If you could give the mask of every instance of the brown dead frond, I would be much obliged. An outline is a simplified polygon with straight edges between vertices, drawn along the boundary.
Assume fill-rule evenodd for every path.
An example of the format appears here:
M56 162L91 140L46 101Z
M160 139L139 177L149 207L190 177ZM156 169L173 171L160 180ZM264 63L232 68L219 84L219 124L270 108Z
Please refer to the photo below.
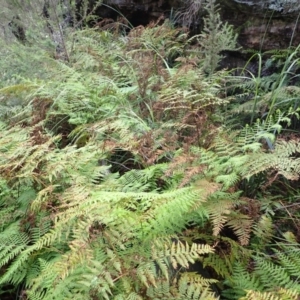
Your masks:
M127 19L123 17L119 17L116 21L110 18L105 18L99 22L97 22L94 26L94 28L103 31L109 31L113 32L117 34L121 32L127 28L129 23Z
M185 170L184 175L184 177L182 181L181 182L179 187L181 188L189 184L195 176L201 174L205 168L205 166L201 165L199 166L189 167Z
M53 102L51 99L35 98L32 102L32 111L33 117L32 115L31 125L33 126L46 119L46 114L50 107Z
M228 218L226 225L230 227L233 231L237 237L241 245L244 246L248 245L250 238L250 234L252 230L253 219L246 215L244 215L240 213L232 213Z

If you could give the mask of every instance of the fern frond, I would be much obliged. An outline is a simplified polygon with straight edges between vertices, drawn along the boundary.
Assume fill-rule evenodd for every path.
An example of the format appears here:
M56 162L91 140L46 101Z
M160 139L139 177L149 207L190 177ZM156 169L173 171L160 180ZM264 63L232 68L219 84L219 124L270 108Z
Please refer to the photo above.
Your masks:
M255 272L256 275L260 277L260 279L263 283L265 288L269 287L270 288L276 286L278 286L293 290L297 290L300 294L300 286L297 280L293 280L288 273L286 269L280 266L274 264L262 258L257 258L255 259L257 266Z
M255 224L254 229L253 231L255 235L259 240L259 245L265 247L271 240L274 235L274 230L272 220L268 215L262 215L259 221Z
M211 220L213 224L213 233L215 236L219 235L219 234L227 221L230 214L235 205L237 204L239 193L234 194L230 194L218 191L211 195L209 197L208 201L204 204L210 216Z
M252 291L248 291L246 296L240 299L243 300L297 300L298 298L298 293L288 290L280 288L278 292L262 292Z
M30 240L28 236L25 232L21 232L20 229L20 223L18 222L14 222L3 231L1 232L0 237L0 265L1 267L7 264L14 259L19 255L25 250Z
M233 229L233 231L236 235L241 245L248 245L249 243L252 224L253 224L253 220L249 217L240 213L234 212L232 212L228 218L226 225Z
M194 282L190 283L190 276L186 273L181 276L181 277L179 281L179 285L178 290L179 288L180 295L179 299L186 299L211 300L215 300L220 299L212 292L211 292L209 288L205 288L201 283L201 279L196 283Z
M300 250L295 247L293 247L283 246L282 249L274 249L275 252L278 258L279 264L287 271L289 275L296 279L299 277L300 261L299 255L299 251Z
M300 173L300 162L299 158L295 158L292 156L300 152L299 143L297 140L294 140L287 142L279 140L276 143L274 151L269 153L265 152L258 153L252 157L252 161L248 163L247 175L245 174L248 178L256 174L270 170L275 172L275 176L282 175L290 180L298 180Z
M232 276L226 278L224 284L230 287L229 289L224 290L222 294L228 299L232 300L236 300L241 299L241 297L246 295L246 290L254 290L258 291L263 289L263 286L258 277L248 273L246 270L245 266L244 266L239 262L238 262L234 264Z

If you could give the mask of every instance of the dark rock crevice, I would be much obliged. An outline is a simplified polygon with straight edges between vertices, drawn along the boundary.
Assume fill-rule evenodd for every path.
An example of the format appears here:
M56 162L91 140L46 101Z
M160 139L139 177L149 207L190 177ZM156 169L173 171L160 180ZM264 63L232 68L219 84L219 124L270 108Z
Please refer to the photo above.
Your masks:
M295 0L223 0L219 2L221 9L221 16L223 21L233 25L239 36L238 43L245 49L261 50L264 51L274 49L283 49L287 48L291 45L298 45L300 42L300 25L297 18L300 11L300 2ZM191 4L190 1L171 0L109 0L105 3L113 9L99 7L96 13L100 18L110 17L115 18L117 10L128 19L133 26L144 25L162 16L168 19L173 11L179 13L187 10ZM195 16L193 21L198 24L193 27L200 31L201 29L201 22L197 19L201 16ZM204 0L193 0L199 3L200 11L199 15L203 14L200 3Z

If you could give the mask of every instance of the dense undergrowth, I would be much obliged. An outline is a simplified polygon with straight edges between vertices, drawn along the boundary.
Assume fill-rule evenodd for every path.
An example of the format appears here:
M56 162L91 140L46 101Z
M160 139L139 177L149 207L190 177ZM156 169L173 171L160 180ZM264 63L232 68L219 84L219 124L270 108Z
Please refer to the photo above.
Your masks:
M229 70L216 71L221 55L213 49L226 50L234 49L235 37L230 26L220 23L216 8L208 5L209 13L203 34L191 38L185 29L175 27L169 21L129 29L119 23L102 24L98 28L75 30L64 37L65 47L58 56L42 45L1 42L7 59L1 62L0 151L0 298L13 294L22 299L38 300L55 299L244 299L298 299L300 292L299 276L300 272L299 245L300 234L299 205L300 146L298 129L299 87L296 80L299 52L298 48L279 54L269 54L268 64L273 63L278 71L267 77L242 70L234 77ZM220 34L228 40L215 38Z

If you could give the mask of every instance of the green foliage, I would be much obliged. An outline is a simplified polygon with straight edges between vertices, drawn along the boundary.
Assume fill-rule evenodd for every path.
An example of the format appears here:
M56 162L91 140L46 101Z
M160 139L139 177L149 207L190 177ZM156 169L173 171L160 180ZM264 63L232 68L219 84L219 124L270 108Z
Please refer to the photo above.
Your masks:
M82 29L59 31L61 50L38 44L28 34L26 43L1 41L3 53L9 53L8 60L1 62L4 71L0 80L0 125L0 293L13 286L18 296L31 300L94 299L219 299L220 294L229 299L295 299L300 294L298 281L299 265L296 231L298 216L290 210L298 196L299 166L299 139L285 137L282 132L298 115L297 107L281 103L287 92L297 93L297 88L283 87L283 82L278 82L275 103L273 94L265 94L263 100L271 104L271 112L248 125L242 122L239 131L221 124L232 100L223 93L228 73L215 71L220 60L220 51L234 49L236 39L229 25L221 23L218 8L213 0L206 2L207 15L204 19L204 31L196 38L201 51L193 51L195 38L189 39L186 30L174 27L168 20L159 26L155 23L123 31L127 24L111 23L109 28L83 29L84 22L90 22L87 4L84 0L82 8L84 21L74 26ZM54 28L63 15L62 7L54 7L48 23ZM264 89L257 86L255 106L259 108L258 98ZM31 30L42 30L46 24L42 22ZM290 244L278 242L283 236ZM286 199L291 199L291 190L294 197L289 206Z
M213 248L207 244L183 242L181 234L200 212L205 216L203 204L208 196L200 189L178 188L179 181L166 175L167 164L149 164L171 152L174 142L162 137L153 102L166 103L173 97L173 89L168 90L165 86L168 82L182 95L192 93L186 100L203 111L204 107L217 105L222 100L208 92L199 98L196 91L200 91L203 86L191 86L197 83L199 71L192 67L188 77L180 78L181 66L170 69L168 62L176 55L181 54L186 43L187 35L171 28L166 24L161 27L151 27L139 30L134 28L127 39L114 33L90 31L76 33L77 42L73 43L69 64L60 61L44 60L50 68L51 79L35 81L29 80L3 88L2 93L8 98L26 96L24 115L17 116L21 125L5 123L0 139L0 172L3 179L4 193L13 198L5 203L9 210L20 209L19 213L4 224L1 238L3 274L0 279L0 286L25 284L26 295L31 299L69 299L79 297L87 299L122 299L129 297L140 299L145 294L148 298L201 299L216 299L210 285L212 281L182 270L186 269L203 255L213 252ZM117 149L131 153L140 167L113 174L113 153ZM156 62L155 68L141 70L141 65L134 62L139 60ZM153 145L154 153L143 151L146 144ZM209 81L203 89L217 91ZM136 163L124 160L119 165ZM90 48L87 54L83 46L88 44ZM166 43L162 40L174 39ZM147 76L140 78L145 71ZM152 134L160 139L151 138Z
M227 23L223 23L220 18L219 7L215 0L207 0L206 3L205 8L208 14L208 16L203 19L204 23L204 27L202 32L200 35L200 44L202 47L205 57L203 68L205 71L211 75L214 73L222 57L220 54L221 51L228 50L236 50L236 44L237 34L234 33L232 26Z
M274 293L270 292L266 292L260 293L262 292L249 291L246 296L247 297L243 297L242 300L248 300L257 299L266 300L270 299L275 300L283 300L281 299L288 300L293 300L297 299L298 295L296 292L292 292L288 290L283 289L279 289L279 291Z
M252 176L258 173L267 171L272 173L276 177L281 175L290 180L298 180L300 172L299 165L299 158L295 158L299 152L299 144L298 140L293 140L289 142L282 140L277 140L275 149L270 153L266 152L258 153L254 156L255 160L248 163L248 177Z
M277 248L273 249L274 253L274 256L254 256L253 259L254 270L250 272L242 264L237 263L233 271L233 276L226 279L225 284L231 287L224 292L224 296L228 299L253 299L254 295L256 295L257 299L296 299L299 294L298 274L299 270L299 254L298 245L288 246L280 244L276 244ZM262 291L266 289L266 293Z

